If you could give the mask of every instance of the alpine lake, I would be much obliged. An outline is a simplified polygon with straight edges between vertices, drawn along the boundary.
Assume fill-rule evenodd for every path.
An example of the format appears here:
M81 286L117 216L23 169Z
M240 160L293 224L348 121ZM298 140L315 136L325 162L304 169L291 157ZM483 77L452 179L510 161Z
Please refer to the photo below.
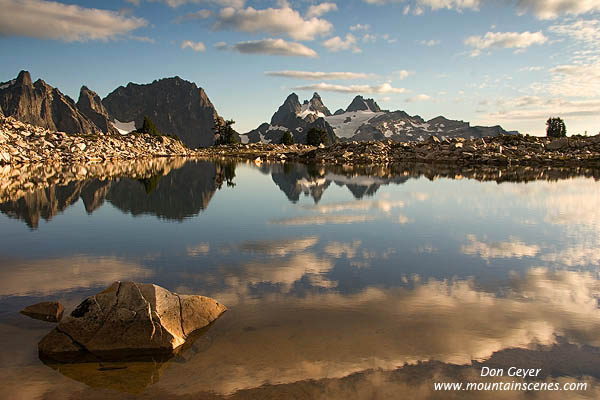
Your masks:
M563 399L600 398L600 182L593 172L540 170L474 172L409 166L403 168L323 166L226 160L209 161L172 159L151 176L142 178L74 179L45 184L41 177L26 190L11 190L9 175L3 176L0 197L0 398L5 399L329 399ZM208 295L229 307L223 316L189 340L178 354L167 360L59 364L39 360L37 344L55 325L19 314L24 307L42 301L61 301L67 314L83 300L116 281L152 282L176 293ZM523 382L569 384L588 383L582 390L479 390L463 391L435 390L439 382L511 383ZM535 377L508 376L509 368L539 370ZM503 376L482 376L482 371L504 371Z

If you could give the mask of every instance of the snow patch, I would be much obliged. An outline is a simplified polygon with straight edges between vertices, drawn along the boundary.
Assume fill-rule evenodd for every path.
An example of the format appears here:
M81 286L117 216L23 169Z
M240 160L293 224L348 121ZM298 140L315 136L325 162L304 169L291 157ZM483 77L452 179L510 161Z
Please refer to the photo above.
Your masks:
M125 135L135 130L136 130L135 123L134 121L124 122L120 121L116 119L110 123L118 130L120 134Z
M301 110L297 115L299 117L303 119L305 119L307 116L313 114L318 116L316 117L320 117L325 118L325 116L322 112L318 112L312 109L311 106L312 104L308 103L302 105Z
M335 133L338 137L349 138L355 135L358 130L363 124L367 123L374 118L384 114L383 112L361 111L354 112L326 117L324 118L332 127ZM343 122L348 118L350 118L350 122Z

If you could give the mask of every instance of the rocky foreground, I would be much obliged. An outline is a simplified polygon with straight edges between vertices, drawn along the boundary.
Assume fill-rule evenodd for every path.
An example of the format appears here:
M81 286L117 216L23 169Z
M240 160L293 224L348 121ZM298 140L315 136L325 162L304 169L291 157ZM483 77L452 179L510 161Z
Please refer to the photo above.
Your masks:
M209 147L191 150L178 140L170 137L138 134L120 135L72 135L54 131L21 122L11 117L0 117L0 165L26 165L34 163L57 163L61 165L89 164L176 156L212 159L226 157L265 161L292 161L305 163L363 165L371 164L388 165L408 163L466 166L488 166L492 167L518 165L523 166L582 167L593 168L600 167L600 135L589 137L578 136L551 139L544 137L509 135L472 139L430 137L427 141L415 142L396 142L391 140L364 142L342 142L329 146L283 145L256 143Z
M178 140L167 136L154 136L138 134L120 135L72 135L62 132L53 131L37 126L21 122L11 117L0 117L0 164L16 164L42 162L59 162L65 164L100 162L108 160L128 160L152 157L179 156L193 156L195 153Z
M423 142L395 142L390 140L373 142L352 142L338 143L327 147L321 146L317 148L304 145L294 145L290 146L255 143L200 149L195 153L207 157L236 157L249 159L297 161L307 163L348 164L355 165L378 164L417 163L468 166L478 165L487 166L508 166L512 165L533 166L600 167L600 135L586 137L554 138L513 135L503 135L494 137L473 139L455 138L442 140L434 136Z

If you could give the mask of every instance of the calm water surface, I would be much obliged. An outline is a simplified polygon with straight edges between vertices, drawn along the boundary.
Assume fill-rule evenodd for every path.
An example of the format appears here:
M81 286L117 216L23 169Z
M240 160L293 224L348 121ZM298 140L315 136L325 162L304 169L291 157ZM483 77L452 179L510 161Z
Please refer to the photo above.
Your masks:
M362 174L355 171L297 165L190 162L161 176L144 179L89 180L41 189L0 204L0 399L51 399L160 398L176 399L249 398L419 398L600 398L600 312L598 308L600 251L600 182L585 177L518 183L423 177L418 174ZM169 362L45 365L37 357L37 343L54 325L26 318L17 312L25 306L42 300L60 300L69 310L116 280L151 282L180 293L209 295L230 307L228 312ZM480 378L481 366L540 368L539 382L588 382L588 390L573 392L434 392L434 382L519 382L519 378Z

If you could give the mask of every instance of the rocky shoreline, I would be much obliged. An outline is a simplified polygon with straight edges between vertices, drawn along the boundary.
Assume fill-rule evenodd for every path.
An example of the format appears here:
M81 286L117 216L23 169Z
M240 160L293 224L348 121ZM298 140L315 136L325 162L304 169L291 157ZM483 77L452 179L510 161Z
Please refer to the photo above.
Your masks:
M7 164L14 165L18 164L58 162L66 164L103 162L109 160L130 160L143 158L175 156L194 156L195 152L191 150L178 140L167 136L154 136L139 134L119 135L72 135L62 132L53 131L19 121L11 117L0 117L0 165Z
M11 117L0 117L0 165L22 165L40 163L58 163L62 165L89 164L111 161L144 159L160 157L177 157L214 159L224 157L262 161L291 161L305 163L344 165L388 165L412 163L464 166L485 166L492 167L509 166L558 167L577 167L600 168L600 135L589 137L578 136L551 139L544 137L509 135L472 139L431 137L423 142L395 142L391 140L364 142L341 142L330 146L284 145L258 143L211 147L191 150L178 140L170 137L139 134L119 135L73 135L52 131L18 121Z
M545 166L560 167L600 167L600 135L585 137L556 138L510 135L502 135L494 137L473 139L455 138L443 139L433 136L424 142L395 142L390 140L371 142L342 142L326 147L322 146L317 148L304 145L244 144L198 149L195 154L205 157L233 157L266 161L293 161L305 163L322 163L344 165L357 165L378 164L388 165L410 163L469 166L509 166L513 165L541 167Z

